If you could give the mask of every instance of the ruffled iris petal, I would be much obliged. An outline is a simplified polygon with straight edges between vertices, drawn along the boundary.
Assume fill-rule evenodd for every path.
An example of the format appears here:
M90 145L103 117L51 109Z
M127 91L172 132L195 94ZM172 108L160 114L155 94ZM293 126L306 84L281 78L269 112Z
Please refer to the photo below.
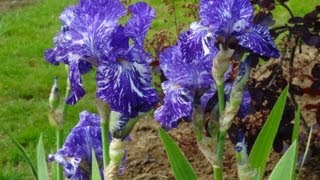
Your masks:
M201 0L200 2L199 17L201 18L201 22L204 26L208 26L215 30L216 29L218 28L224 30L226 34L227 33L231 33L232 30L234 30L234 23L240 22L242 21L247 22L251 22L253 18L253 9L251 4L250 1L246 0L226 0L222 1L212 0Z
M120 56L123 54L126 54L129 48L129 37L125 36L124 31L124 27L121 25L119 25L114 33L113 33L111 42L110 44L112 47L113 48L111 53L109 53L108 60L110 61L114 61Z
M182 55L180 45L176 46L173 46L167 49L160 54L160 66L164 73L167 79L176 84L186 87L196 89L205 88L209 88L213 81L211 73L212 62L213 56L212 54L206 56L198 57L198 59L194 59L190 62L185 62Z
M139 62L135 61L131 62L126 59L120 59L115 62L107 62L98 66L97 73L97 97L109 103L112 110L119 112L123 114L128 117L135 117L141 112L146 112L150 110L158 101L157 93L155 89L151 87L151 80L152 78L150 68L146 62Z
M75 17L75 15L74 11L76 8L76 6L71 6L67 8L61 13L61 14L59 18L64 25L68 27L72 22Z
M209 55L210 54L214 54L218 51L217 50L214 45L214 38L210 32L209 33L208 29L196 23L191 24L191 29L181 34L179 38L180 47L182 54L184 63L185 62L192 62L192 61L201 59L205 56Z
M268 28L262 25L252 25L252 26L247 32L242 35L235 37L239 40L239 44L251 50L255 53L259 54L263 56L272 57L276 58L280 56L279 50L277 48L269 32Z
M74 19L69 28L72 36L72 41L71 48L74 54L78 54L82 58L96 63L97 59L103 56L107 56L110 49L109 43L110 45L111 38L113 31L117 28L118 24L118 19L125 14L126 10L122 3L118 1L97 1L87 0L83 1L80 1L78 8L75 11L76 15Z
M143 2L139 2L129 6L129 10L132 14L132 18L128 20L128 21L125 27L125 35L132 38L136 43L142 47L143 47L144 43L144 39L151 25L152 20L155 18L155 12L147 3Z
M188 89L180 86L178 85L172 84L168 81L164 81L166 82L162 83L162 87L166 96L165 96L164 100L164 104L155 111L154 116L157 121L165 128L167 129L176 128L181 118L186 118L186 120L191 121L192 119L192 110L193 96L192 92Z
M69 79L71 87L71 89L70 96L67 98L66 103L71 104L71 105L74 104L86 94L86 93L83 87L82 82L80 70L79 65L78 57L75 55L76 56L71 56L73 57L69 58L74 60L70 62L69 73Z

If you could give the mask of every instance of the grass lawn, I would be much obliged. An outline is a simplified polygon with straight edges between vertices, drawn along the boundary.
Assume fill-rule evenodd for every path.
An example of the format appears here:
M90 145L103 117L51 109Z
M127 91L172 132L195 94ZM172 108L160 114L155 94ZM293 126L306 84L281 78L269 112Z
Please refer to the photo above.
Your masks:
M63 66L56 67L45 62L43 56L44 50L53 46L52 39L59 29L60 25L58 18L62 10L69 5L75 3L75 0L38 0L36 3L12 10L4 12L0 12L0 57L1 61L0 74L0 124L11 132L16 139L24 146L34 162L36 156L35 149L40 133L43 133L46 152L53 152L55 137L55 131L49 124L47 119L48 107L47 101L54 77L58 75L61 94L63 95L65 86L66 74ZM5 135L1 129L0 134L0 142L2 151L0 154L0 179L32 179L32 175L28 167L17 148L13 144L6 134ZM95 75L92 71L84 77L84 84L88 94L76 105L70 108L68 114L65 133L67 133L74 124L76 124L79 112L85 109L95 113L96 111L94 104L95 98ZM176 33L173 22L173 18L168 15L161 0L147 0L156 10L158 16L154 22L153 27L149 35L150 38L155 32L165 28L174 34ZM292 0L288 4L293 7L294 14L297 14L310 11L316 4L320 4L319 0L308 0L302 3L298 0ZM182 12L178 11L176 15L179 23L184 23L188 24L193 21L192 18L185 18ZM284 9L276 9L276 16L283 22L288 17L288 13L283 13ZM179 10L184 1L180 1L175 5ZM165 17L169 22L163 22Z

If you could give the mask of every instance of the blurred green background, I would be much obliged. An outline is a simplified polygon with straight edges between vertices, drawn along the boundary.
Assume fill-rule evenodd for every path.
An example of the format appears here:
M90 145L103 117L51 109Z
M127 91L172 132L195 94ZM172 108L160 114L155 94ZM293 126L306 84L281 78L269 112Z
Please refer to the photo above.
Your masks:
M77 3L75 0L25 0L19 5L20 1L0 0L0 59L1 63L0 72L0 124L10 132L21 144L26 149L32 160L35 164L35 147L39 137L42 132L47 153L54 151L55 134L55 130L49 125L47 117L48 111L48 98L54 77L58 75L61 94L63 96L66 83L66 73L63 65L58 66L54 66L46 62L43 57L44 51L48 48L53 47L52 37L59 31L60 23L58 18L62 10L69 5ZM0 180L5 179L33 179L32 175L28 166L18 150L1 128L0 133L1 154L0 152ZM79 112L86 109L92 112L97 112L95 106L95 73L93 71L84 76L84 85L87 92L86 96L74 106L69 108L68 117L67 117L65 134L67 134L70 130L77 122ZM176 29L174 23L174 18L168 14L166 7L161 0L145 0L156 9L157 17L153 24L152 30L148 33L148 38L152 37L154 33L160 30L165 29L171 32L176 36ZM312 10L315 6L320 4L320 0L308 0L304 1L296 0L289 0L288 5L292 8L294 15L301 15ZM178 24L183 23L187 25L195 19L185 17L181 7L188 0L169 0L168 3L175 3ZM288 19L289 15L283 8L279 8L274 11L275 20L277 20L277 24L283 24Z

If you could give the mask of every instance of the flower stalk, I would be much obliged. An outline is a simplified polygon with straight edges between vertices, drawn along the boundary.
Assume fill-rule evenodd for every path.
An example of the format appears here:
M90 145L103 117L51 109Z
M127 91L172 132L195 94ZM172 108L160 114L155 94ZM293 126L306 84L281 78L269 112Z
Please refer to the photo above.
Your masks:
M106 118L110 116L110 109L107 103L106 103L102 100L97 98L96 100L97 108L99 113L101 126L102 145L103 157L103 165L104 169L106 169L110 161L109 152L109 123Z
M64 124L66 117L68 108L68 104L65 102L63 103L62 112L62 124L61 128L57 128L56 133L56 146L57 150L63 146L64 139L63 134L64 128ZM57 180L63 180L63 168L57 164ZM65 99L67 99L69 97L71 90L70 82L68 78L67 77L67 82L65 95ZM66 65L65 67L68 74L69 70L69 66Z
M56 148L57 150L61 148L63 144L63 138L64 124L66 117L68 106L65 102L63 105L62 110L58 109L60 97L58 85L58 79L57 76L54 80L54 84L53 84L49 98L49 109L50 107L48 118L50 123L56 130ZM57 180L63 180L63 172L62 167L60 167L57 163ZM66 87L65 98L67 98L70 94L71 89L69 79L67 79L67 83ZM66 67L68 73L68 68L66 65Z
M219 117L220 120L225 109L224 79L223 78L226 71L228 70L229 66L229 60L233 54L234 50L228 49L223 48L221 44L220 46L220 50L218 54L215 57L213 61L212 74L217 86L218 95ZM216 180L220 180L223 179L222 169L223 163L223 157L224 147L226 135L226 131L222 130L220 126L219 130L217 148L216 154L217 158L216 162L216 166L213 167L214 171L214 176Z
M200 104L196 103L194 103L193 108L193 122L192 120L193 126L193 131L194 131L197 142L199 148L202 153L213 167L216 167L216 154L215 149L216 145L216 141L212 138L205 135L204 135L203 131L205 131L204 120L204 113L202 108Z

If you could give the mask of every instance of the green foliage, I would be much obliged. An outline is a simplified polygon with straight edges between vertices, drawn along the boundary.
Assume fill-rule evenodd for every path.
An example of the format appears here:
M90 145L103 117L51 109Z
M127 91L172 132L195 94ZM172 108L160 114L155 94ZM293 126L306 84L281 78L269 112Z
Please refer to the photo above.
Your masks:
M299 172L299 176L297 177L299 177L302 170L302 168L304 165L307 155L308 154L311 141L311 139L313 131L312 127L311 127L308 137L308 139L305 151L303 157L300 167Z
M49 180L48 170L46 162L45 150L44 149L42 137L42 135L41 133L37 147L37 165L38 179L43 180Z
M94 150L92 150L92 171L91 171L92 173L91 180L101 180L99 166L97 161L96 156L94 152Z
M26 152L25 150L19 142L4 128L2 126L3 131L4 129L5 134L7 134L13 142L14 144L19 150L24 158L27 162L29 166L31 169L33 175L36 179L38 177L37 174L36 170L34 166L31 161L30 157L29 156Z
M179 180L186 180L184 179L192 180L196 180L197 176L186 158L180 149L174 141L164 130L160 128L159 131L160 137L164 145L170 164L176 179Z
M291 140L292 142L297 141L298 141L299 132L300 118L300 108L298 108L295 113L294 126L292 134L292 138Z
M296 163L296 159L297 143L295 140L294 142L289 148L279 161L276 166L273 170L269 178L269 180L290 180L294 179L294 175L296 166L295 161Z
M282 116L284 110L288 92L288 87L286 87L284 91L281 94L271 112L268 117L268 118L260 132L254 144L250 154L249 157L249 161L252 167L252 168L257 168L260 179L262 179L266 163L267 160L271 151L272 145L278 129Z

